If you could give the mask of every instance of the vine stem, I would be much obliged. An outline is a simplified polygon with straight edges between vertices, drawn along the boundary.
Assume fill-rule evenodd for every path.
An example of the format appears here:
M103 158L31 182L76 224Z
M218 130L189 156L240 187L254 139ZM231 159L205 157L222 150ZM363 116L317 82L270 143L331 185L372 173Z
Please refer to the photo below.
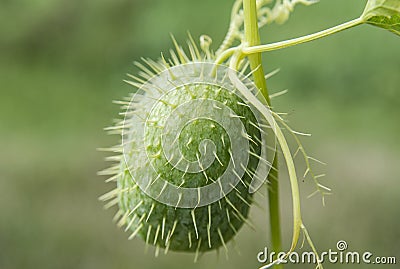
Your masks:
M286 140L280 128L269 110L271 102L267 87L266 81L262 64L261 53L284 48L300 44L328 36L364 23L364 19L360 17L356 19L328 29L323 31L290 40L264 45L260 45L260 37L258 23L256 0L243 0L244 24L244 39L241 45L227 50L219 55L218 62L222 62L230 57L230 68L237 71L240 61L246 56L250 64L251 71L255 85L260 91L265 99L264 101L248 92L245 87L238 78L233 75L229 77L235 82L239 90L265 117L273 129L277 140L282 150L285 161L288 169L292 195L293 219L293 231L292 240L290 248L281 259L275 260L261 268L269 268L273 266L278 269L283 269L282 263L296 247L301 230L318 259L318 268L323 268L319 261L319 256L309 235L302 221L301 215L300 196L298 182L295 168L293 158ZM269 202L269 208L272 246L275 253L282 253L282 245L279 206L278 162L275 154L272 168L268 176L270 183L268 190Z
M275 253L278 253L282 251L282 244L279 205L279 195L278 172L278 160L277 155L275 155L272 168L268 177L270 184L268 191L270 226L272 248ZM257 13L256 0L243 0L244 18L245 46L256 46L260 44L260 38ZM271 102L266 83L262 62L261 53L255 53L247 56L248 58L253 75L255 85L259 88L266 101L268 106L270 106ZM281 264L275 266L278 269L283 269L283 265Z
M359 25L365 23L364 19L361 17L350 21L328 29L319 32L304 36L292 39L274 43L262 45L257 44L257 45L252 44L248 44L248 46L243 48L242 51L245 55L249 55L257 54L270 51L281 49L300 44L308 42L328 36L342 31Z
M273 116L268 106L267 106L254 95L248 89L236 75L231 73L229 77L236 87L244 96L265 118L273 130L277 140L281 148L288 170L292 193L293 215L293 233L291 246L288 252L284 255L283 259L286 259L288 256L295 248L299 239L301 229L303 225L301 217L300 196L298 182L293 158L290 151L288 144L282 131ZM239 63L243 56L243 54L239 51L232 56L229 67L233 70L237 70ZM273 265L277 265L280 269L279 259L261 268L269 268Z
M242 52L247 47L257 46L260 45L260 37L258 25L258 18L257 13L256 0L243 0L244 20L244 27L245 37ZM254 82L261 92L269 105L270 105L270 98L268 92L263 68L261 58L261 52L254 53L248 54L248 59L250 63L250 67L253 73Z

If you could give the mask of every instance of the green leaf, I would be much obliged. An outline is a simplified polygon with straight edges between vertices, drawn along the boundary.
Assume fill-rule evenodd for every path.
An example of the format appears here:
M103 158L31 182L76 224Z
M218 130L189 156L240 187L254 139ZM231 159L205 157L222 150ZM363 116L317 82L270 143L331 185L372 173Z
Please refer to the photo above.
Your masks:
M367 4L363 14L361 17L366 23L382 28L386 29L400 36L400 0L369 0Z

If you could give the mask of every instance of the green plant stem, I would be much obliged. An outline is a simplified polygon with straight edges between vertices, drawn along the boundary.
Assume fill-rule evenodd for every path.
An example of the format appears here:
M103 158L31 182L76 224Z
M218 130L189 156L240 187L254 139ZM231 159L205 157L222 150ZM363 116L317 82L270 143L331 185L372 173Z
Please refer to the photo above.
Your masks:
M260 38L258 24L257 9L256 4L256 0L243 0L244 20L244 26L245 38L244 42L245 47L251 47L260 45ZM252 53L248 55L250 66L253 73L254 83L259 89L269 105L270 105L270 98L268 92L261 59L261 53Z
M230 73L230 79L241 93L265 118L268 123L272 128L282 151L284 159L285 159L289 175L292 194L293 214L293 230L292 243L290 248L283 258L286 259L290 253L294 250L298 242L303 223L301 217L300 196L298 182L293 158L290 151L288 144L282 131L270 110L265 104L252 93L248 89L235 74ZM243 57L242 51L238 50L231 58L229 67L233 70L237 70L240 61ZM271 264L267 264L265 268L270 268L271 265L276 265L280 260L276 260Z
M250 57L252 54L258 55L259 53L276 50L308 42L328 36L342 31L356 26L364 23L364 20L362 18L358 18L342 24L322 31L312 34L301 37L283 41L270 44L260 45L248 44L248 46L242 49L242 52Z
M220 54L217 58L215 62L216 65L222 64L225 61L235 53L238 49L238 47L234 47L226 50L221 53Z
M268 194L270 223L271 235L272 249L277 253L282 251L281 225L280 221L279 202L279 184L278 179L279 175L278 170L278 159L276 154L273 163L272 168L268 177L269 183ZM284 268L282 264L280 268ZM275 267L279 269L279 266Z
M276 154L275 156L272 168L268 177L270 184L268 190L269 208L270 224L272 248L276 253L282 252L281 225L280 226L279 197L278 170L278 160ZM260 45L260 39L257 15L256 0L243 0L244 15L245 45L250 47ZM261 53L255 53L248 56L248 58L253 75L255 85L259 88L269 107L271 103L264 74L262 63ZM281 264L274 267L278 269L283 269L283 265Z

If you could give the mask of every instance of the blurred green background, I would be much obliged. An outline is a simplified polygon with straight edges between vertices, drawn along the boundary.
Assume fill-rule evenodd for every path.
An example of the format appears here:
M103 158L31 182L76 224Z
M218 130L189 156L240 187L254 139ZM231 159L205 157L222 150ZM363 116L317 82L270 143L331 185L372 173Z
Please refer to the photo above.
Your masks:
M192 255L172 253L155 258L153 247L144 255L144 243L139 240L127 241L128 236L111 221L115 209L104 211L97 197L113 187L95 173L106 167L103 153L97 152L95 148L113 145L119 138L107 136L102 129L110 124L120 109L110 101L127 96L132 89L122 82L126 73L136 73L132 62L143 57L159 58L160 52L167 52L172 45L169 33L173 33L180 42L184 42L188 29L196 39L202 34L213 36L215 50L227 28L232 0L79 0L0 0L0 268L50 268L258 268L256 254L269 244L265 198L258 198L264 209L253 208L251 215L257 227L256 232L245 226L235 240L240 255L232 247L227 261L223 252L206 254L194 265ZM337 240L346 240L351 250L368 251L381 256L400 256L400 194L400 143L398 138L400 130L400 39L393 34L370 26L362 26L325 39L264 55L267 72L281 67L281 72L268 82L272 92L289 89L288 95L273 99L275 110L288 113L291 126L298 130L312 133L313 137L302 139L310 154L326 162L328 166L315 165L316 171L328 173L324 183L333 188L335 195L328 197L325 208L318 197L305 199L314 190L310 180L300 184L303 197L304 220L319 250L335 249ZM276 41L309 33L352 19L361 14L365 0L322 0L319 4L309 7L299 6L285 26L270 25L262 30L264 42ZM291 202L287 177L282 171L282 210L285 245L289 245L291 233ZM379 266L327 264L327 268L398 268L393 265ZM314 268L306 265L292 265L287 268ZM304 166L299 158L301 174Z

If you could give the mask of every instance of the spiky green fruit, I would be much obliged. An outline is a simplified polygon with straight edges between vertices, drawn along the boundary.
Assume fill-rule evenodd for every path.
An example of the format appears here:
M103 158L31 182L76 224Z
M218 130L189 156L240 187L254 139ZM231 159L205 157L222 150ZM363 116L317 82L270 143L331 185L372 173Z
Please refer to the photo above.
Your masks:
M185 65L185 55L178 49L182 63L175 58L175 66L171 67L164 63L147 62L153 71L140 65L143 70L142 74L147 81L136 78L136 82L128 82L139 89L128 102L121 102L126 110L124 114L125 118L110 130L122 130L122 146L117 146L111 150L119 153L119 164L107 170L102 174L112 174L111 180L117 181L117 189L103 196L103 200L113 199L108 205L118 204L119 209L117 216L120 225L131 231L130 239L138 235L148 244L163 248L170 250L192 252L198 253L216 249L223 246L235 236L244 223L249 223L248 216L253 197L249 189L257 175L263 155L262 142L264 133L260 125L256 110L252 108L229 81L226 67L221 68L195 58ZM244 79L243 83L251 83Z
M218 248L233 237L246 220L251 202L252 195L247 190L251 181L250 172L241 178L244 183L236 185L235 189L220 200L211 204L193 209L187 208L179 208L163 204L145 194L137 185L128 169L123 163L124 174L118 180L119 189L134 189L130 191L123 192L119 195L120 207L125 214L135 208L135 211L127 217L126 223L134 222L129 227L132 231L136 231L148 243L175 250L184 251L205 251ZM231 92L214 85L193 84L179 88L166 94L162 101L158 103L148 118L150 123L145 133L146 149L149 160L143 160L143 166L147 169L141 169L137 172L133 172L135 177L147 177L146 172L153 174L152 168L156 170L157 176L181 188L199 188L216 181L225 171L231 160L231 141L226 131L216 122L211 119L196 119L188 123L179 135L176 144L183 156L190 161L196 162L198 157L208 152L200 152L202 142L206 140L213 141L215 148L215 161L204 171L197 173L186 173L172 166L165 156L161 141L164 126L173 109L189 101L207 99L223 103L235 113L232 117L240 117L247 133L260 141L260 131L251 124L257 121L249 107L243 106L244 102ZM259 159L251 155L246 170L255 172ZM260 148L256 142L251 147L251 154L260 156ZM208 109L208 107L193 107L200 115L202 109ZM228 123L232 118L226 118ZM243 136L239 132L236 136Z

